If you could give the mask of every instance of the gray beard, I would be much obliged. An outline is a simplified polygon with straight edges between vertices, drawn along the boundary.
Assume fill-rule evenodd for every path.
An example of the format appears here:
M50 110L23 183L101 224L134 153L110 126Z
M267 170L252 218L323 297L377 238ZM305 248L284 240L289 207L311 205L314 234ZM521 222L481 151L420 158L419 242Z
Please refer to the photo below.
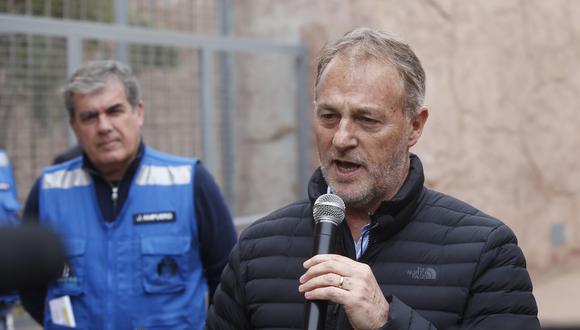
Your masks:
M337 193L333 186L333 182L328 177L326 168L322 163L321 168L323 177L330 187L332 191L342 198L345 203L348 207L359 209L369 208L369 206L378 200L385 200L395 195L406 177L408 171L407 166L409 159L408 149L404 146L398 150L390 162L374 168L369 168L369 172L371 179L376 183L355 194L346 195L340 192Z

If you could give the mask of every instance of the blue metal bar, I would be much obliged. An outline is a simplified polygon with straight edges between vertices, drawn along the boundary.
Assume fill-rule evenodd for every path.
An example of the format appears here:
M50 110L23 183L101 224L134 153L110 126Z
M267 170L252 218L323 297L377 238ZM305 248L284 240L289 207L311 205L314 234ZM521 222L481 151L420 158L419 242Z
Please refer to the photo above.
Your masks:
M310 110L311 104L308 90L310 85L309 76L309 68L308 53L305 47L302 53L296 58L297 90L297 107L298 137L298 148L297 152L298 158L297 172L298 194L307 196L307 185L311 174L309 161L310 155Z
M207 168L212 172L216 173L215 146L215 129L213 87L214 89L213 74L213 70L214 66L213 61L213 52L207 49L201 49L200 60L200 103L201 109L200 116L202 135L202 158Z
M115 23L119 26L126 27L128 24L128 7L127 0L115 0L114 8L115 10ZM117 60L118 60L124 63L129 64L129 50L128 46L126 42L118 41L116 50L117 56Z
M236 210L235 197L235 179L236 175L235 168L235 155L236 145L235 138L236 134L235 129L235 120L236 116L235 101L235 80L233 76L234 70L234 59L232 54L223 51L219 53L220 68L221 97L222 131L221 130L222 141L222 177L225 197L229 204L232 210ZM221 36L233 36L233 26L232 22L233 10L232 0L220 0L220 13L219 28Z
M70 77L76 69L80 66L82 62L83 54L82 39L77 36L67 36L67 73L67 77ZM76 137L74 133L68 124L68 113L65 119L67 122L65 126L70 128L67 131L67 138L69 146L74 146L77 142Z
M163 46L191 48L200 48L218 51L253 53L275 53L296 56L300 56L306 48L301 45L271 42L227 36L197 35L181 32L157 30L138 27L128 27L99 23L91 23L49 18L4 14L0 14L0 33L18 33L60 37L65 36L74 36L85 39L111 41Z

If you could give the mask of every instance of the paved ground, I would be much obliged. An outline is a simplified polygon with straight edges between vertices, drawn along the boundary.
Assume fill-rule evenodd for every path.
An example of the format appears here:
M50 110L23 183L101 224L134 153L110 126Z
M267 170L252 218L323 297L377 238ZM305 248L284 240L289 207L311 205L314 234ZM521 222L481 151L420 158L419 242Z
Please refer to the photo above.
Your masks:
M540 278L534 278L534 293L538 304L540 321L543 327L554 327L556 326L574 328L580 329L580 261L575 261L574 263L554 273L545 275Z
M559 271L533 278L534 286L534 293L538 304L540 320L544 328L576 329L580 329L580 259L574 263L565 267ZM20 309L14 311L15 321L15 330L43 330Z
M38 326L36 322L28 316L24 310L22 308L18 307L12 313L14 320L14 330L42 330L42 327Z

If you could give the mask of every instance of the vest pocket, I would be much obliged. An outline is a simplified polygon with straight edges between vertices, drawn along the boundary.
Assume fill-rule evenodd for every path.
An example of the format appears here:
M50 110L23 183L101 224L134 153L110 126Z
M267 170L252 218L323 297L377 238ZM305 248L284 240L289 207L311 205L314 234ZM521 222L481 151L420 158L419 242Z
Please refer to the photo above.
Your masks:
M73 313L76 323L76 329L87 329L87 312L80 306L84 305L82 301L84 292L86 268L86 240L78 239L65 239L63 242L65 246L66 258L65 264L59 278L48 287L45 311L45 329L59 330L64 329L73 329L67 326L54 324L51 319L49 307L49 301L53 299L65 296L70 296Z
M45 327L45 330L67 330L74 329L79 330L88 329L86 328L79 328L78 325L74 328L66 326L53 324L52 322Z
M84 290L85 274L85 266L86 262L85 258L86 248L86 240L73 239L69 239L64 241L67 259L59 278L51 289L51 294L55 297L67 295L73 296L82 294Z
M136 330L144 329L149 330L182 330L201 329L203 323L194 326L192 321L184 314L164 314L162 315L158 315L150 316L140 321L134 322L133 328Z
M143 285L145 292L154 294L171 293L179 292L185 290L186 286L186 281L190 268L189 252L191 244L191 238L188 236L169 236L165 237L160 237L142 238L141 245L143 276Z
M7 224L16 224L18 216L19 204L17 200L8 192L0 191L0 224L4 225Z

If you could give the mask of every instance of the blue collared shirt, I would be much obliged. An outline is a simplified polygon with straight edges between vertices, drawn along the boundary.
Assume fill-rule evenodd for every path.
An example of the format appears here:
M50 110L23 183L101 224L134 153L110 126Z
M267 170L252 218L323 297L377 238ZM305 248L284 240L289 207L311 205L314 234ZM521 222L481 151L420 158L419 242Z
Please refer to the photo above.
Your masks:
M355 249L356 259L359 260L366 250L367 250L370 236L370 231L371 225L370 223L365 225L361 228L361 233L359 238L355 244ZM329 185L327 188L327 193L332 194L334 194L331 189Z
M359 238L357 242L355 244L355 248L356 258L358 261L367 249L369 243L371 223L364 225L361 229L361 233Z

